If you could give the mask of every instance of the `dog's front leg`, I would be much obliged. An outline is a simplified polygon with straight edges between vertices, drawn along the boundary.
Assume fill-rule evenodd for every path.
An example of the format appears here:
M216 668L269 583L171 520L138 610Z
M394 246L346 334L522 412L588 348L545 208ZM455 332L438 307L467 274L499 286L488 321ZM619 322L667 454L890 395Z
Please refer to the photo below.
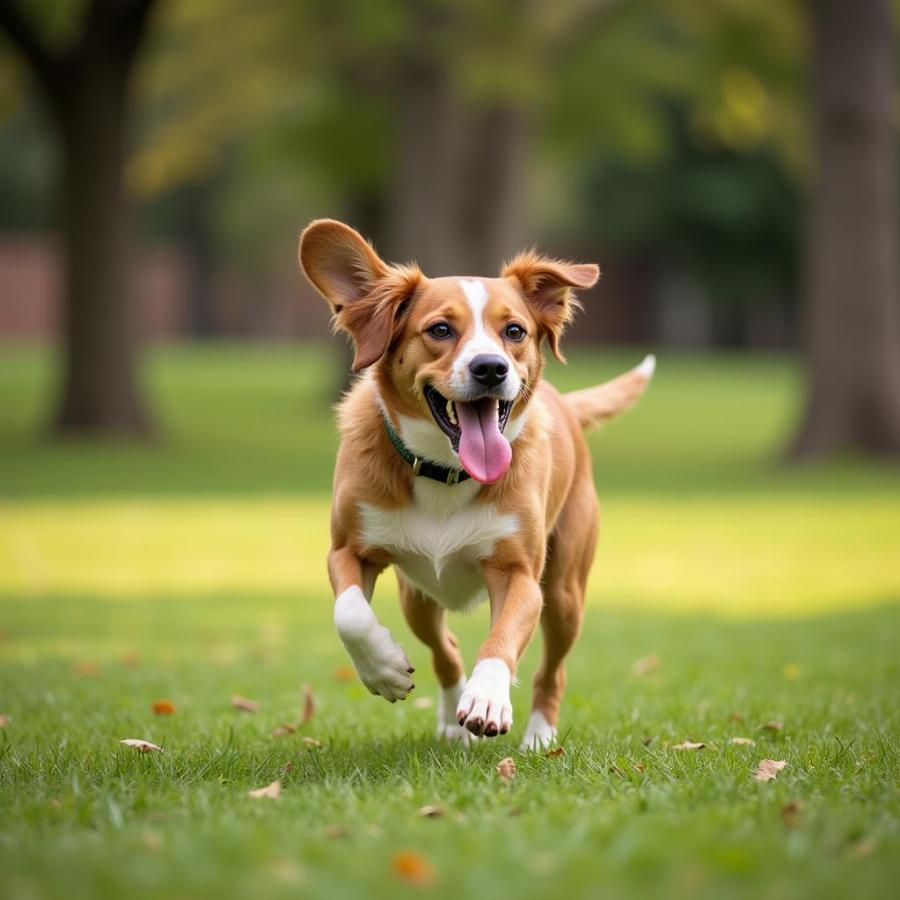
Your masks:
M410 676L414 672L404 651L393 639L389 631L379 623L370 605L379 568L362 560L346 546L331 549L328 559L328 569L335 596L334 620L339 636L350 656L361 680L371 693L379 695L392 702L405 699L414 686Z
M502 568L485 563L484 572L490 598L492 624L490 634L479 650L476 663L457 707L457 720L474 734L491 737L508 732L512 723L512 707L510 699L510 686L519 658L530 641L539 621L542 603L541 587L533 574L524 567Z

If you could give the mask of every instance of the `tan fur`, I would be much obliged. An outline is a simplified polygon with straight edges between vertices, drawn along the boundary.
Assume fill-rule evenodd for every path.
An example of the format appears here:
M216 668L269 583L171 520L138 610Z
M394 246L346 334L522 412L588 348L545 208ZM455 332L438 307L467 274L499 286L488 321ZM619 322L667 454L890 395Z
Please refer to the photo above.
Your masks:
M514 444L511 467L495 484L480 486L471 503L492 504L498 515L511 514L519 522L515 534L499 541L481 567L490 600L491 628L476 658L500 658L513 674L540 621L544 635L544 658L535 681L533 706L555 725L565 682L564 661L580 630L585 587L598 533L598 512L589 453L581 430L632 406L648 381L633 371L598 387L563 395L541 378L543 339L559 357L559 340L576 307L572 289L591 287L598 277L597 267L550 260L530 251L507 264L500 279L482 279L489 297L484 314L485 327L501 337L509 320L523 325L529 337L521 343L503 343L524 385L510 416L528 416ZM388 267L362 238L341 223L322 220L312 223L300 238L300 261L307 276L332 304L338 328L348 330L357 347L356 363L371 367L340 403L338 420L341 436L335 471L329 571L335 594L360 584L369 599L378 573L395 560L384 548L367 546L360 524L360 504L396 511L413 502L414 473L391 444L383 426L380 402L396 428L402 417L433 421L422 390L428 382L446 396L455 354L474 326L456 278L429 279L414 267ZM400 576L402 607L413 632L430 648L441 686L457 683L463 670L456 639L447 629L445 610ZM429 338L427 328L437 320L450 322L459 338L438 343Z

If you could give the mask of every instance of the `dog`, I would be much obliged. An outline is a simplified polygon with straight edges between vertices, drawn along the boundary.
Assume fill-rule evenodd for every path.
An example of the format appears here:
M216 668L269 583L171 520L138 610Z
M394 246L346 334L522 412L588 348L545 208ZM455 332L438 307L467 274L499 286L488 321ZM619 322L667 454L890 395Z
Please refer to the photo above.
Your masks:
M562 394L541 378L544 346L561 361L560 340L578 305L573 292L593 287L600 276L597 265L564 262L528 251L507 262L498 278L428 277L416 266L387 264L358 232L337 220L314 220L300 235L298 259L305 276L330 305L335 329L348 333L354 345L353 373L362 373L337 408L341 440L335 468L328 570L335 597L334 626L367 690L392 702L405 699L414 688L410 661L370 606L377 577L390 564L396 569L402 608L411 631L429 648L440 687L437 736L467 743L508 733L512 724L511 688L519 659L541 623L544 655L534 681L531 714L520 746L539 751L554 744L566 679L565 659L577 639L582 621L586 584L598 536L599 511L584 431L632 407L647 387L656 365L652 355L628 372L600 386ZM467 680L457 639L447 626L447 612L469 609L488 598L491 628Z

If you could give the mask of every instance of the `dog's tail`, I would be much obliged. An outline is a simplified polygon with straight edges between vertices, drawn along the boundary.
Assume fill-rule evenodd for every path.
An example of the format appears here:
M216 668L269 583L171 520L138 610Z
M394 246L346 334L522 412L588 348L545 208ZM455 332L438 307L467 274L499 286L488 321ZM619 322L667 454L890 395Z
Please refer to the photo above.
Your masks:
M647 388L655 370L656 358L652 354L645 357L639 365L625 373L600 385L564 394L563 398L574 413L582 429L589 429L609 420L630 408L637 402Z

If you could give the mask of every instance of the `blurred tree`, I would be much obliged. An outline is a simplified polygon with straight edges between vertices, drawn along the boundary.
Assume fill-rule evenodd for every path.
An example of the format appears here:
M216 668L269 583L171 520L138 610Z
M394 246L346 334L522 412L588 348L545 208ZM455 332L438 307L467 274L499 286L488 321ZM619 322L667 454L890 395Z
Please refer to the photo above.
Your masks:
M147 431L148 421L138 387L134 361L134 334L127 280L129 218L123 184L131 95L131 76L154 0L92 0L83 15L80 27L71 26L72 37L57 42L42 36L38 23L25 16L13 0L0 0L0 25L25 62L46 105L62 151L61 205L66 257L65 293L63 311L65 357L63 382L55 424L58 430L102 433ZM57 10L44 4L38 8L49 19Z
M795 457L811 457L849 450L900 456L900 295L898 291L898 241L895 124L895 43L890 0L814 0L810 5L814 38L814 146L816 158L807 262L808 343L811 391L805 416L792 450Z

